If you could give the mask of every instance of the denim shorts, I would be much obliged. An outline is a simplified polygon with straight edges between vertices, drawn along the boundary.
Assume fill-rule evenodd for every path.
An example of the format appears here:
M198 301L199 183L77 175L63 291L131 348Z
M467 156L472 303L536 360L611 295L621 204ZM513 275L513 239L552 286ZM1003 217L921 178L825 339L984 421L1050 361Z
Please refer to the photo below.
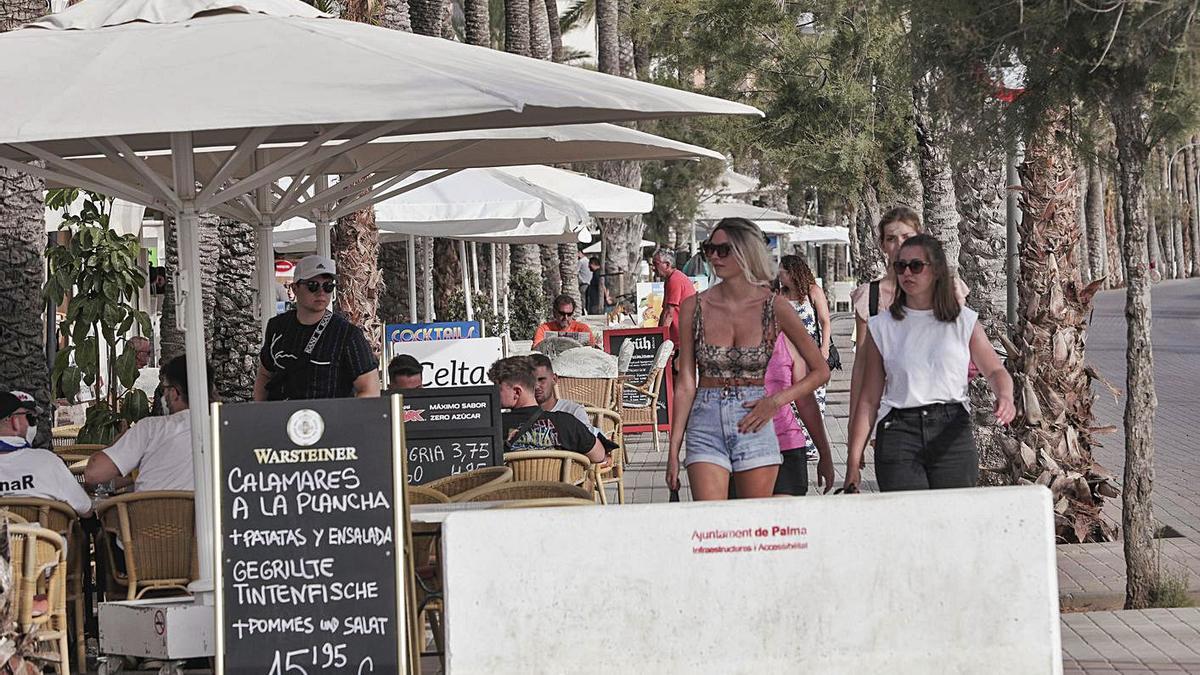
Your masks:
M768 421L758 432L742 433L737 430L738 423L751 411L743 404L765 397L765 392L762 386L742 386L744 387L701 388L697 389L685 433L685 467L700 462L715 464L731 472L739 472L783 463L773 423Z

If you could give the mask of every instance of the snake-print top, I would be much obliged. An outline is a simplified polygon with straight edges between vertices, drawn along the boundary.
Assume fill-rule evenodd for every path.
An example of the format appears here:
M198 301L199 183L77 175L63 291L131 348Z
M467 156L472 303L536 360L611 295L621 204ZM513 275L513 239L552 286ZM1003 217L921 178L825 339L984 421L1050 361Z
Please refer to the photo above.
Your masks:
M774 308L775 295L773 291L765 301L762 314L762 341L758 345L747 347L731 347L711 345L706 343L702 307L704 301L698 296L693 320L693 331L695 343L695 358L700 377L733 378L759 380L764 377L768 362L772 354L775 338L778 332Z

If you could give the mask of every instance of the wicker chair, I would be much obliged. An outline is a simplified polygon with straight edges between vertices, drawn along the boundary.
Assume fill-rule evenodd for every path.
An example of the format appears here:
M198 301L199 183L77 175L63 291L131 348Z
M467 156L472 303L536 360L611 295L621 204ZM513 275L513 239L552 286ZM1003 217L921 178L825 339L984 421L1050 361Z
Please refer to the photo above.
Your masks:
M500 484L478 492L468 501L514 501L571 498L595 502L591 491L585 488L557 481L521 481Z
M615 412L607 409L585 407L591 424L619 446L611 451L609 463L594 466L594 471L598 490L604 494L606 477L617 482L617 500L620 505L625 503L624 469L625 457L625 444L621 416Z
M575 401L586 407L606 408L614 410L618 409L619 382L621 378L586 378L561 376L557 378L556 391L557 398Z
M555 498L521 499L505 501L504 503L497 505L497 509L520 508L556 507L567 506L597 506L595 499L571 497L558 497Z
M81 460L86 460L90 458L93 453L103 450L110 446L102 444L77 444L73 443L64 445L55 445L52 451L68 465L75 463Z
M198 576L194 527L194 496L192 491L148 491L130 493L108 499L99 506L97 513L103 528L110 538L119 540L122 544L126 571L127 599L133 600L150 591L177 591L187 595L187 585Z
M52 434L52 444L54 448L71 445L75 444L79 433L83 425L66 425L64 426L54 427L51 432Z
M424 487L439 492L447 497L451 502L466 501L465 496L482 487L508 482L513 479L513 472L511 468L504 466L499 467L488 467L446 477L427 483Z
M426 486L407 486L407 494L410 505L418 505L448 503L450 500L443 494Z
M29 524L9 526L12 589L16 589L15 597L9 600L14 603L18 627L23 632L33 632L37 643L53 642L53 652L39 654L55 664L56 673L67 674L71 673L69 657L66 608L66 542L60 535L46 528ZM35 597L45 595L49 606L46 612L34 612Z
M654 366L644 382L639 385L626 381L622 383L622 390L637 393L641 403L631 406L626 404L624 397L620 400L621 405L620 412L624 428L631 426L650 426L653 440L653 446L656 453L661 451L658 427L658 401L666 369L675 344L669 340L665 340L660 346L656 354Z
M25 518L11 511L4 509L0 509L0 520L3 520L9 524L28 524L28 520Z
M579 453L560 449L550 450L529 450L508 452L504 454L505 465L513 469L513 482L544 481L557 481L591 490L595 499L604 504L607 498L598 488L596 477L595 468L587 457Z
M72 507L62 502L34 497L8 496L0 498L0 509L6 509L10 515L9 521L14 522L17 517L23 522L39 526L57 533L67 544L67 563L64 569L66 600L71 610L70 616L75 644L76 663L85 663L86 647L84 639L85 601L83 584L84 564L82 553L86 542L78 516Z

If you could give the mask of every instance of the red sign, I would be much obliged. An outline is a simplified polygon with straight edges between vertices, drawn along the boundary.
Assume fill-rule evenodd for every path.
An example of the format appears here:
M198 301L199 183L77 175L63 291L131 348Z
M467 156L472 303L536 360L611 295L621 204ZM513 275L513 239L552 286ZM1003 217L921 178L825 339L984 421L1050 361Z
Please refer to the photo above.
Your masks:
M276 274L286 274L293 271L295 264L286 260L277 260L275 263L275 270Z

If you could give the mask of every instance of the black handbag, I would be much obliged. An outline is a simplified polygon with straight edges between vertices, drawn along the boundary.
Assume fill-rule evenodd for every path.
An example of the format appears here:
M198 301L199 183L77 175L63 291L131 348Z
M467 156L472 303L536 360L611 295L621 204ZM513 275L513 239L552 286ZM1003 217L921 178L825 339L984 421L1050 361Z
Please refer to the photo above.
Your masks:
M839 353L835 344L831 341L829 348L829 355L827 361L828 366L832 370L842 370L842 364Z

